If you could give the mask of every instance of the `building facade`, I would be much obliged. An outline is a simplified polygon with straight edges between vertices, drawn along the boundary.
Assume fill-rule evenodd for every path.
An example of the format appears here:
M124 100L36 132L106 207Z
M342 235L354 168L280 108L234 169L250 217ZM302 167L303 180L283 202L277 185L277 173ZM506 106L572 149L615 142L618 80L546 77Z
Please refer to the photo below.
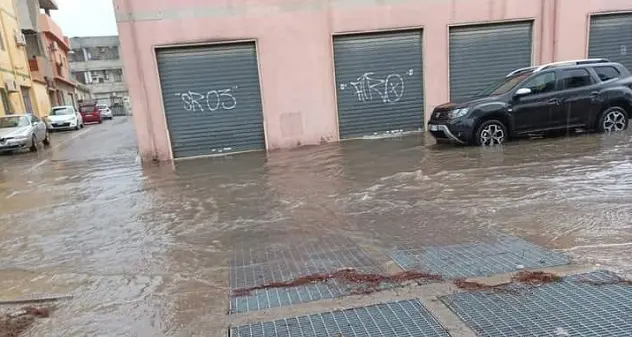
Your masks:
M100 103L110 106L116 114L125 114L126 110L125 106L125 102L129 102L129 96L123 73L123 62L120 56L118 36L99 36L95 37L75 37L70 39L70 43L72 50L70 60L70 66L73 77L79 82L89 87L94 97Z
M82 84L83 83L76 83L75 96L78 102L82 101L83 100L90 100L94 99L94 96L91 90L90 86Z
M163 160L243 151L287 148L365 136L422 130L434 106L471 95L514 69L554 61L592 57L606 57L632 68L632 0L382 0L302 1L286 0L239 2L185 0L177 2L142 0L114 0L125 71L131 98L134 102L134 118L142 160Z
M52 0L43 1L37 0L17 0L17 4L21 31L24 37L26 52L26 56L32 81L33 95L31 99L34 102L32 107L35 113L41 116L47 115L52 106L49 94L49 89L48 81L52 81L53 77L53 71L46 50L46 46L40 23L40 14L41 10L48 11L58 9L56 2Z
M15 2L11 0L0 0L0 100L2 101L0 105L0 115L13 114L23 114L27 112L37 112L36 103L35 92L29 69L29 65L26 55L26 44L23 36L21 32L20 22L18 16L18 10Z
M49 98L53 106L62 105L71 105L76 106L77 102L75 95L76 84L72 78L70 73L68 57L70 49L70 44L69 40L63 33L61 29L52 19L49 12L40 13L39 21L43 37L44 47L52 72L52 80L48 81Z
M14 0L18 11L22 43L24 50L23 58L26 62L32 81L32 96L27 98L24 94L24 102L32 101L32 110L41 116L46 116L54 105L77 105L78 96L77 85L70 75L68 63L69 42L58 25L50 18L50 11L58 9L57 3L53 0ZM84 91L80 91L81 95L85 95Z

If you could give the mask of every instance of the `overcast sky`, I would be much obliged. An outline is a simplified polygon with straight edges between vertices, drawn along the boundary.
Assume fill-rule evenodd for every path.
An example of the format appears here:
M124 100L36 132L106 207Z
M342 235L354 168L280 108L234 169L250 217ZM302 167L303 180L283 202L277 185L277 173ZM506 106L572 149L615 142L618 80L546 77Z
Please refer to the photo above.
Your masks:
M114 13L112 0L56 0L58 5L59 9L55 11L51 11L51 15L53 19L62 29L65 35L69 37L86 36L94 36L117 35L117 30Z

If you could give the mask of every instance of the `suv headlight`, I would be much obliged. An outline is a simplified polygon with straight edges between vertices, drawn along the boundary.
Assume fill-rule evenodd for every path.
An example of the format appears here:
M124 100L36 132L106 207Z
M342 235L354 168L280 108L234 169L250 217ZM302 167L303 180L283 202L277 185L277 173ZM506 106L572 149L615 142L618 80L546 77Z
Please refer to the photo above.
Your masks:
M466 115L469 110L468 108L459 108L461 109L456 109L449 112L448 116L452 119L458 118L463 116Z

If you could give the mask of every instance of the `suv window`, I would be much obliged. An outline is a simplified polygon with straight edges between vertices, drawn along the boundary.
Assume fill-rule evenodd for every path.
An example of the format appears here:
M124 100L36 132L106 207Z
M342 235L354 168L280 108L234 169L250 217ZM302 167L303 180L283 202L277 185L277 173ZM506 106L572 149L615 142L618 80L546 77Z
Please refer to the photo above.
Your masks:
M554 72L550 72L541 74L534 77L527 81L521 88L529 88L533 94L539 94L552 92L555 90L556 76Z
M562 75L561 82L562 90L567 89L579 88L593 84L592 78L589 72L585 69L582 68L578 69L572 69L562 70Z
M614 67L610 66L602 66L600 67L594 67L594 69L601 81L607 81L613 79L618 78L620 75L619 71Z

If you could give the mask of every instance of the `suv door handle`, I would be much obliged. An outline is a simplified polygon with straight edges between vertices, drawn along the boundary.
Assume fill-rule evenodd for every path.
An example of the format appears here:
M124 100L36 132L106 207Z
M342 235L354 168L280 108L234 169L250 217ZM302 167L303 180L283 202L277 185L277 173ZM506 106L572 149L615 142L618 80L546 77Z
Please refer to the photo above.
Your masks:
M557 98L553 98L548 101L549 106L550 105L558 105L560 104L560 100Z
M598 97L599 96L599 92L592 92L591 94L590 92L589 98L594 99Z

